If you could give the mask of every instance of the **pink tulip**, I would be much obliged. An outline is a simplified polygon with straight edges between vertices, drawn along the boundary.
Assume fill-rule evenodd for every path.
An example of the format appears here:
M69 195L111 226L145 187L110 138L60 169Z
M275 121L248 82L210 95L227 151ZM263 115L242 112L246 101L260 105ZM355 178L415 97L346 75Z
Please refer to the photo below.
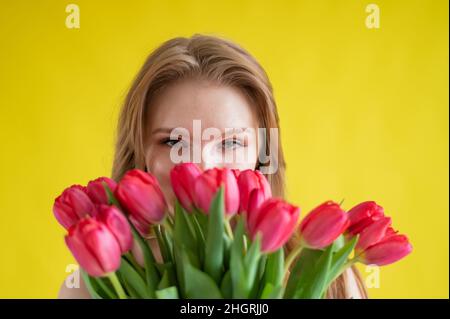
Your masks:
M386 234L386 232L391 225L391 218L387 217L382 217L382 218L374 222L370 225L361 231L357 244L355 248L358 251L362 251L383 239Z
M370 225L374 222L384 217L384 211L382 207L378 205L373 201L367 201L359 204L354 207L348 211L348 217L350 221L350 224L346 232L351 235L355 235L361 233L361 231Z
M108 198L106 191L105 191L103 183L106 183L107 185L110 189L113 194L115 190L117 185L115 181L109 178L105 177L101 177L89 182L86 188L87 188L87 193L91 199L95 204L102 204L109 205Z
M314 209L304 218L300 225L300 234L303 245L309 248L320 249L329 245L341 235L345 231L348 226L349 222L346 212L336 203L331 201L327 201Z
M211 203L220 186L225 186L224 198L226 215L231 216L236 214L239 208L239 188L234 174L230 169L226 168L221 169L217 168L206 170L206 171L196 179L195 186L195 194L194 198L196 206L206 214L209 213Z
M251 214L259 209L262 204L267 200L266 195L263 189L255 189L251 191L248 202L247 209L243 211L243 215L245 216L246 215Z
M115 194L120 203L130 215L130 219L135 227L139 230L142 235L146 236L150 233L151 225L162 222L165 217L166 203L158 182L156 178L152 175L137 169L134 169L127 172L117 186Z
M371 246L366 249L357 257L359 261L365 264L370 265L376 265L381 266L390 264L395 262L403 258L409 254L412 250L412 246L409 242L408 238L404 235L396 234L391 234L379 242Z
M120 246L122 254L128 251L132 248L133 243L133 239L130 226L126 218L123 214L117 207L113 206L104 205L100 205L98 209L98 213L95 218L100 222L106 225L106 226L111 232L115 237Z
M247 211L248 209L250 195L253 190L258 189L262 189L262 194L265 200L272 197L271 188L269 183L264 175L260 172L256 170L252 170L248 169L240 173L238 180L239 189L240 193L240 211Z
M276 251L280 248L287 242L294 232L298 224L300 212L300 209L280 199L274 198L268 198L257 210L249 210L246 215L246 222L248 231L253 241L258 233L260 233L262 237L262 251L268 253Z
M201 169L196 165L192 163L184 163L175 166L170 173L170 178L173 190L178 200L185 210L191 212L193 208L194 202L194 187L196 178L202 173Z
M381 266L389 264L397 261L409 254L413 249L406 236L398 234L391 226L391 219L388 217L382 217L382 218L374 222L365 229L361 231L355 250L356 259L361 262L367 264L375 264Z
M120 246L113 234L105 225L94 218L86 217L81 220L76 224L69 228L68 234L65 238L66 244L79 264L89 275L97 277L106 275L117 270L120 266L121 258L121 253Z
M85 187L78 185L73 185L64 190L62 194L56 198L53 207L53 211L54 215L57 220L63 227L67 229L78 222L83 217L90 214L95 216L96 209L93 203L89 197L86 193Z

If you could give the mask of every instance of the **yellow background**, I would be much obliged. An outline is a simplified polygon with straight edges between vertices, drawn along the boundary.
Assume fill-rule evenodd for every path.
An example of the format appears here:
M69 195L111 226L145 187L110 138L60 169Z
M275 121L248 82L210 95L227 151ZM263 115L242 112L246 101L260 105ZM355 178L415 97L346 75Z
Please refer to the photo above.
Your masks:
M304 213L326 199L344 200L345 208L367 199L377 200L393 218L395 227L409 236L414 247L413 254L398 263L380 269L380 288L369 290L370 296L376 298L448 298L449 206L448 153L448 1L376 1L380 8L380 29L365 28L366 1L240 1L204 1L73 1L80 6L81 29L68 29L65 25L67 1L2 1L0 11L0 136L1 140L0 175L1 251L0 274L0 297L54 298L66 274L66 265L74 262L63 241L64 232L54 219L51 210L54 198L71 183L85 183L92 178L110 174L115 128L119 107L132 80L149 52L162 42L176 36L189 36L195 33L217 34L232 39L249 50L266 69L273 84L280 112L283 143L288 163L287 180L290 200L300 205Z

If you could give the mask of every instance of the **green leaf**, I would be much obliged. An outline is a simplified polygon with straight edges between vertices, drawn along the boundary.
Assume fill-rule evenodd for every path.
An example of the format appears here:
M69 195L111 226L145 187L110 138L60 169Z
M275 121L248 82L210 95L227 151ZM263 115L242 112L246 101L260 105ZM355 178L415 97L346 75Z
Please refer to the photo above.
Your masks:
M115 292L113 287L110 286L109 281L110 280L105 280L105 278L97 277L90 277L91 281L95 282L104 294L109 298L114 299L118 298Z
M282 286L275 286L271 283L267 283L264 288L261 295L261 299L277 299L281 298L283 290L282 291Z
M230 268L233 290L233 298L243 299L247 298L248 294L245 278L245 271L243 261L243 247L244 225L242 219L238 221L234 234L234 240L232 244L231 250L230 263Z
M148 291L146 284L142 278L139 274L128 262L125 258L122 258L121 265L118 272L123 280L127 282L132 289L142 298L150 298L151 296Z
M333 243L333 253L334 253L342 249L345 244L345 239L343 234L341 234Z
M250 246L244 258L244 266L246 281L246 287L247 295L250 295L251 290L254 286L255 280L257 276L260 257L261 257L261 236L258 234L255 239Z
M282 247L276 251L272 253L267 256L267 261L264 281L267 283L271 283L274 287L281 286L283 282L284 274L284 251Z
M80 272L89 293L93 299L103 299L97 291L95 285L91 279L92 279L84 270L80 268Z
M178 242L175 240L174 244L174 248L173 253L174 251L175 268L181 296L184 298L186 298L185 272L184 271L183 259L182 256L183 248L182 244Z
M351 253L356 245L358 241L358 236L355 236L348 242L338 251L333 255L333 258L331 264L327 282L327 287L332 283L339 274L341 270L341 268L345 263L348 259L348 257Z
M213 279L207 274L193 267L188 258L187 255L182 252L183 266L185 283L186 297L194 299L221 299L222 297L221 293L218 287Z
M229 269L225 274L222 280L221 287L220 287L222 294L225 299L229 299L232 298L232 287L231 274Z
M329 245L327 249L322 253L316 265L315 266L315 270L313 276L309 277L301 294L295 294L295 297L305 299L317 299L321 298L326 287L330 267L332 258L333 249L333 245Z
M200 267L200 263L198 258L197 241L195 234L195 230L193 229L193 225L189 222L189 218L187 218L187 213L182 207L178 201L176 201L175 208L175 213L174 236L174 240L184 246L188 253L188 257L193 265L198 268Z
M224 232L223 235L224 246L223 253L224 257L223 258L223 264L227 266L226 267L230 264L230 254L231 250L232 242L231 238Z
M159 284L158 283L158 288L159 290L170 287L170 280L169 273L166 269L166 271L164 271L163 275Z
M284 296L284 298L289 299L294 297L294 294L301 294L309 277L314 274L315 266L322 253L322 251L304 248L301 253L290 273Z
M205 260L205 251L206 241L204 232L197 218L197 215L193 213L190 213L188 217L189 217L193 226L197 240L197 249L199 257L199 261L201 265L203 265Z
M179 299L178 291L176 286L172 286L159 290L158 290L155 292L158 299Z
M253 286L251 289L249 297L251 299L255 299L259 297L260 296L265 285L264 278L267 260L267 255L263 254L260 259L258 265L257 275L254 281Z
M223 260L223 251L224 243L223 245L224 222L224 188L220 187L211 204L209 215L209 222L206 240L205 255L205 261L204 268L206 272L213 278L215 282L219 284L222 272Z

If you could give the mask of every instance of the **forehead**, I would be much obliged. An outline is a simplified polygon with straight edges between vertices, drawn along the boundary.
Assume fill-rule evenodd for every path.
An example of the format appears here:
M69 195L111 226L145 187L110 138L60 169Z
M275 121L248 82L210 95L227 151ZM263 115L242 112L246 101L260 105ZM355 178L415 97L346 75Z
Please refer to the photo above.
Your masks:
M214 84L203 80L185 80L169 86L151 101L148 112L147 124L151 130L157 129L162 127L169 128L182 127L191 130L194 120L201 120L201 124L202 128L213 127L222 130L229 128L256 128L258 125L257 121L256 108L240 90L236 88L228 86Z

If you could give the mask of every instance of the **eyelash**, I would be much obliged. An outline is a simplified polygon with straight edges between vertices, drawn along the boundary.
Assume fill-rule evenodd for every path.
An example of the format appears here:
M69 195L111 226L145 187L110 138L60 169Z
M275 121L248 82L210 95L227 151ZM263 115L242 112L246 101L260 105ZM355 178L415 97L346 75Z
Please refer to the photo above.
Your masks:
M234 139L230 139L222 141L221 146L222 144L222 148L224 148L226 147L226 143L231 141L233 143L232 147L239 146L245 146L242 142L237 139L233 138ZM183 140L181 139L173 139L167 138L162 141L163 146L164 145L168 145L166 146L172 147L181 141ZM174 144L171 144L172 143Z
M172 147L177 144L177 143L181 141L180 137L179 139L173 139L167 138L163 140L162 143L164 145L168 145L166 146ZM174 142L174 144L172 145L169 144L169 142Z

